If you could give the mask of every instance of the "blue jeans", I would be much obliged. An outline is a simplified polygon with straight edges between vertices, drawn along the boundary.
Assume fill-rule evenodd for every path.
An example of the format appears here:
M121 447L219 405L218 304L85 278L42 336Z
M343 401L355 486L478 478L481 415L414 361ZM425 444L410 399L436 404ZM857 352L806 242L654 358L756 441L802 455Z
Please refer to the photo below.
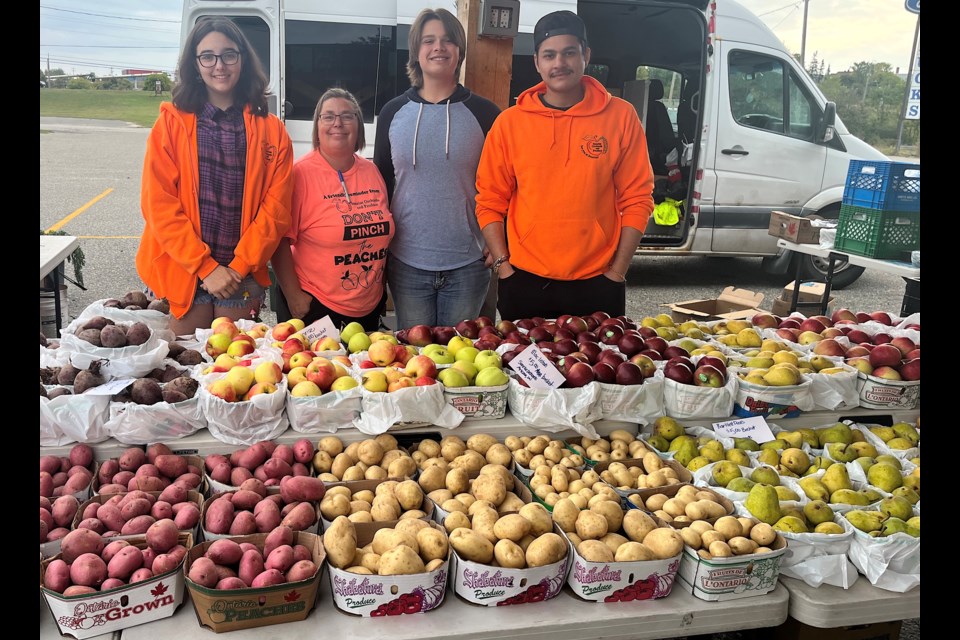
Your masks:
M486 295L490 280L490 272L481 259L458 269L437 272L418 269L402 262L388 254L387 277L397 316L397 328L407 328L420 324L432 326L454 326L462 320L476 318Z

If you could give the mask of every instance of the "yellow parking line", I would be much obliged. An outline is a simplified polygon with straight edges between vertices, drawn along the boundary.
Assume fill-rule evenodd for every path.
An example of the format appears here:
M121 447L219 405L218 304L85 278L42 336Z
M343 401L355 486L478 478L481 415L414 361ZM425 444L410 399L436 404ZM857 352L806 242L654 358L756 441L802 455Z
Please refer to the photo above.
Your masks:
M94 204L106 196L113 191L112 187L108 189L75 211L70 214L54 225L46 230L48 232L58 231L70 221L88 209Z

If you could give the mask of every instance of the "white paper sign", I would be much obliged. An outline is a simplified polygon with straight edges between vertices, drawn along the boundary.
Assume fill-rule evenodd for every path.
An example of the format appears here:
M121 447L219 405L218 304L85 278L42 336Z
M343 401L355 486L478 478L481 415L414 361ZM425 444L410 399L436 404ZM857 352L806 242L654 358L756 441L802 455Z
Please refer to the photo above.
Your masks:
M565 377L539 349L536 345L529 345L520 354L510 361L509 366L527 383L530 388L541 389L550 389L557 388L565 382Z
M105 395L109 396L116 395L135 382L136 379L128 378L126 379L116 379L99 386L90 389L85 392L84 395Z
M339 341L340 337L340 332L334 325L329 316L325 316L303 329L300 333L312 344L317 340L326 337L330 337Z
M724 437L730 437L749 438L759 443L775 440L776 439L765 420L762 416L751 417L717 423L713 423L713 428L717 436Z

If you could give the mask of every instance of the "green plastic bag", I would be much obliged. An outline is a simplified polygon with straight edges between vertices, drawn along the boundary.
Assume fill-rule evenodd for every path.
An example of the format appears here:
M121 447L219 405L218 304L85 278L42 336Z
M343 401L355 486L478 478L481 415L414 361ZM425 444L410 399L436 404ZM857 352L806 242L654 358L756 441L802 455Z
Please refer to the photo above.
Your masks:
M656 205L653 214L656 224L663 226L671 226L679 223L679 215L681 202L670 198L665 198L664 201Z

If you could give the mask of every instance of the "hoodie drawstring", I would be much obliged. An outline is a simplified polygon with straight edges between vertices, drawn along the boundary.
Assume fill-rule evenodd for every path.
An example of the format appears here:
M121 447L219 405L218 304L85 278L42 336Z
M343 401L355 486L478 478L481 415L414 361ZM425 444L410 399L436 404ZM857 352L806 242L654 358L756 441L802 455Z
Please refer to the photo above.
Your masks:
M446 102L446 127L445 150L445 155L448 160L449 158L449 153L450 131L450 99L448 98Z
M418 132L420 121L422 115L423 107L423 102L419 103L419 107L417 119L415 124L415 128L413 141L412 156L413 154L412 163L415 171L416 169L416 159L417 155L416 152Z

